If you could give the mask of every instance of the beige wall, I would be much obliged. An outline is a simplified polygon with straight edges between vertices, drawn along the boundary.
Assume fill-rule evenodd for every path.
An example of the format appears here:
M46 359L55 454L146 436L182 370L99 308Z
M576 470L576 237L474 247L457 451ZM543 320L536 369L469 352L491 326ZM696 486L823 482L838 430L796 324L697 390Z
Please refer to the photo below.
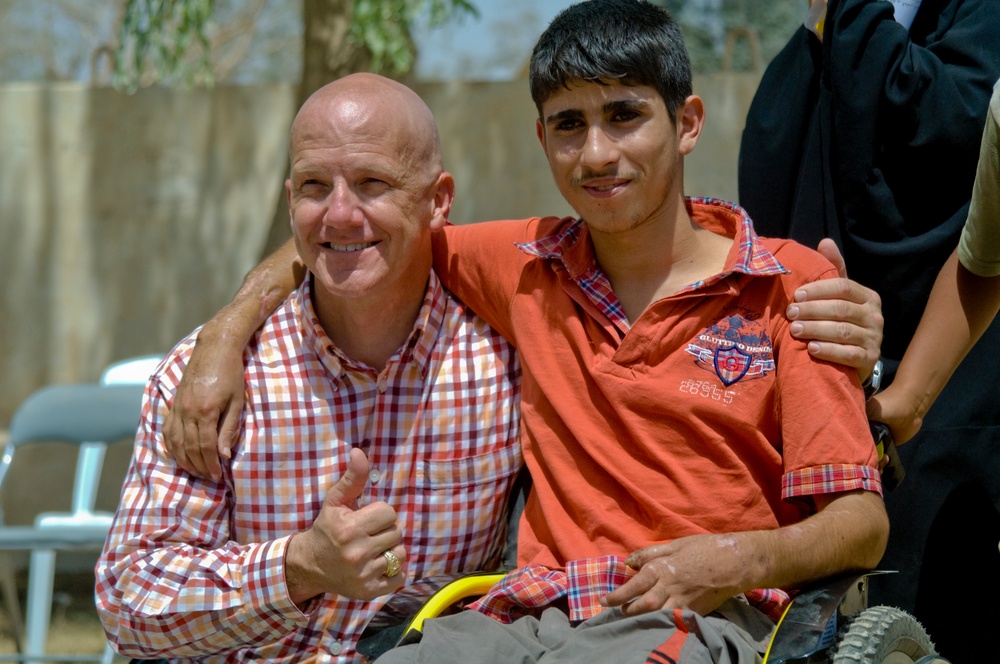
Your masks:
M146 353L163 353L229 299L261 251L286 168L286 133L294 108L291 87L220 88L210 91L143 90L133 96L75 85L50 86L0 85L0 274L4 283L0 311L0 430L6 427L19 400L44 384L97 380L102 368L114 360ZM417 88L438 116L448 169L456 175L458 195L452 218L457 222L570 212L553 185L534 133L535 112L524 81L510 83L425 85ZM724 74L696 80L696 91L707 99L708 121L703 138L686 165L687 193L736 198L736 160L743 119L757 82L756 75ZM102 492L107 507L114 506L125 462L123 454ZM72 458L58 471L44 475L48 486L68 485ZM13 495L29 494L40 478L25 470ZM12 519L35 508L30 504L7 511Z

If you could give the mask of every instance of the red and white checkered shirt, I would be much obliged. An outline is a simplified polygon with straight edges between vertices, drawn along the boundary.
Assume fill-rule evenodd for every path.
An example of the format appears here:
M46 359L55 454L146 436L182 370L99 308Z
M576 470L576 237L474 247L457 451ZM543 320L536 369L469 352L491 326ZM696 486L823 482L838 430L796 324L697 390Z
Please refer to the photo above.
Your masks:
M384 500L396 510L407 550L409 580L496 567L503 550L508 492L522 462L518 440L520 370L513 349L477 317L447 294L433 274L413 333L381 373L351 361L336 348L320 326L311 304L309 279L270 318L245 351L246 394L239 435L221 481L200 480L181 471L163 448L162 425L194 343L194 334L177 346L147 386L134 455L111 534L97 567L97 604L107 631L120 652L134 657L202 658L207 662L359 662L356 643L365 625L388 598L368 602L325 595L300 611L289 598L282 563L291 535L310 527L330 486L346 471L350 447L361 447L373 468L358 505Z

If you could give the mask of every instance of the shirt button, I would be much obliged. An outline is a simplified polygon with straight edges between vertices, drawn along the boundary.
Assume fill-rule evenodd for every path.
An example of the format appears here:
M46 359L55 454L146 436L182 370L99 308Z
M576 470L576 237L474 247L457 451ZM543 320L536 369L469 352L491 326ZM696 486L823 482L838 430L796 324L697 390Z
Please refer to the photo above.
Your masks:
M381 472L376 468L370 469L369 478L373 484L378 483L381 477Z
M330 650L331 654L335 656L341 654L343 649L340 643L335 642L331 645Z
M385 377L379 378L377 386L380 393L384 393L387 388L387 381Z

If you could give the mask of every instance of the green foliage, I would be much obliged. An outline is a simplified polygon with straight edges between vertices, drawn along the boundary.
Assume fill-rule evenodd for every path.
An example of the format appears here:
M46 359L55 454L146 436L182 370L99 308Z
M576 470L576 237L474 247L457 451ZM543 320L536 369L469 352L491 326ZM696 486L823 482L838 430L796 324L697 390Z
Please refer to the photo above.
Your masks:
M465 0L354 0L351 35L355 42L362 45L372 54L372 70L397 74L405 72L412 67L415 54L409 37L413 19L418 16L428 15L430 27L439 26L455 18L461 18L468 14L478 17L478 12L473 4Z
M208 35L215 8L215 0L127 0L116 57L114 84L117 89L132 92L141 86L158 82L170 85L213 85L210 42ZM353 0L351 39L372 54L372 70L394 74L404 73L412 67L415 55L410 33L414 19L426 17L431 28L468 15L479 16L475 6L468 0Z
M169 84L212 86L213 76L210 61L211 52L207 31L214 9L214 0L128 0L122 22L113 83L117 89L133 92L141 85L159 81Z

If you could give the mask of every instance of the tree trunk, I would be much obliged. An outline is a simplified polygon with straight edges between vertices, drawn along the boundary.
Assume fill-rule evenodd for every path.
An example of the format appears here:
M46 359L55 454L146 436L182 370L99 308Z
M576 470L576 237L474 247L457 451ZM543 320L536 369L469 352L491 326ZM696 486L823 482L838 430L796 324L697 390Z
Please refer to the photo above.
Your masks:
M354 44L348 39L350 30L353 0L303 0L303 19L304 25L302 73L296 101L296 109L316 90L332 80L353 72L368 70L370 56L367 50ZM263 249L262 258L275 250L291 237L290 223L285 196L281 194L278 200L266 243Z

